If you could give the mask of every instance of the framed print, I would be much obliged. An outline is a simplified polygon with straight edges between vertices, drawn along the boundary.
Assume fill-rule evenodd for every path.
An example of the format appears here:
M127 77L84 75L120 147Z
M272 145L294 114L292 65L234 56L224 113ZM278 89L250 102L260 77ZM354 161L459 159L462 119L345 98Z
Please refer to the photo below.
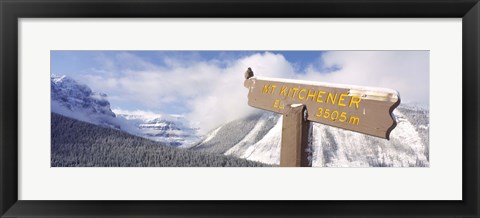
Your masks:
M2 1L1 76L1 202L1 217L80 217L243 216L248 217L271 216L447 216L478 217L478 141L479 1L397 1L353 2L349 1L261 2L209 1L40 1Z
M52 50L51 55L51 167L256 167L297 166L295 152L285 152L295 143L285 143L296 138L286 130L288 114L286 106L301 102L307 106L305 129L307 136L303 137L309 150L298 163L303 161L305 166L322 167L429 167L429 110L428 51L244 51L96 51ZM243 67L253 76L243 82L251 85L247 100L240 83L238 69ZM390 87L397 90L376 87L356 86L349 87L333 83L311 83L316 80L321 81L329 80ZM138 143L124 144L118 140L119 136L123 140L141 140L140 146L131 147ZM268 79L253 75L252 67L258 74L275 76ZM114 135L121 132L128 133L131 138ZM312 65L317 59L321 59L319 66ZM361 71L363 80L354 77ZM355 70L347 70L350 65L356 65ZM281 78L298 78L303 80L286 80ZM377 128L371 128L373 122L379 123ZM341 143L345 138L356 139ZM359 62L368 69L360 69ZM97 143L98 138L102 138L103 143ZM213 85L217 80L222 85ZM153 142L159 143L142 147Z

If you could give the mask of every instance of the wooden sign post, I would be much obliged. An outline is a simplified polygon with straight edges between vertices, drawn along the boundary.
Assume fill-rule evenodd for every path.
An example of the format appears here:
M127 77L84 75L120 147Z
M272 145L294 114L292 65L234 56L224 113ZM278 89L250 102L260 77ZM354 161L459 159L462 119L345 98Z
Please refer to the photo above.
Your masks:
M293 167L308 167L312 164L309 158L309 154L307 150L309 146L308 142L309 134L310 122L306 120L306 106L299 104L297 105L287 105L285 109L285 113L283 116L282 130L281 145L281 155L280 166Z
M311 166L311 159L307 160L308 132L309 121L316 122L377 137L388 139L391 131L396 127L396 121L392 115L393 110L400 104L400 97L397 91L390 89L377 88L324 83L305 81L255 77L249 67L245 75L244 86L249 89L248 102L250 106L283 114L281 157L280 166Z

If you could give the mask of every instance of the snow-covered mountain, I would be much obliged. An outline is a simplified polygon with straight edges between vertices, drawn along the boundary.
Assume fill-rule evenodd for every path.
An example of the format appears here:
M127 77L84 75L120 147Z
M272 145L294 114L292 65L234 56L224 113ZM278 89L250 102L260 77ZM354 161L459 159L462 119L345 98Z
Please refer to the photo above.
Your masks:
M367 167L372 166L415 167L429 166L429 114L427 109L414 106L402 105L393 111L398 123L397 126L392 132L389 140L369 136L316 123L312 123L312 148L313 166L330 167ZM190 149L201 150L244 158L271 164L280 164L280 146L282 123L281 115L263 111L254 115L225 124L208 133L203 140Z
M56 113L82 121L106 127L114 128L135 135L164 143L171 146L179 146L191 144L198 139L197 130L190 127L188 121L181 116L175 115L169 115L151 114L147 116L139 114L128 114L122 113L117 114L112 111L106 94L94 92L86 85L80 83L66 76L61 76L51 75L51 111Z
M129 131L146 138L163 142L168 145L177 147L180 146L187 146L192 144L199 140L199 137L197 135L197 129L193 128L188 125L189 122L183 116L179 115L160 115L150 116L138 114L128 114L117 112L117 116L126 120L134 125L137 129Z
M111 110L109 101L107 99L107 95L103 93L93 92L88 86L81 84L66 76L59 76L51 74L51 111L60 114L80 120L99 125L111 127L119 129L120 127L115 124L114 120L116 116Z

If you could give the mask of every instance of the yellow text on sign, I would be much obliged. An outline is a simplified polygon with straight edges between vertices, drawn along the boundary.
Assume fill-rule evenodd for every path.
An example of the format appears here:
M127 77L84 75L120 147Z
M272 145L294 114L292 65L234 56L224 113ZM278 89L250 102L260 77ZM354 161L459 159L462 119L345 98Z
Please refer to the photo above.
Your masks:
M333 110L329 108L325 108L319 107L317 109L317 113L314 115L317 117L332 120L330 121L335 121L343 123L345 122L349 124L356 125L358 125L360 121L360 118L356 116L346 114L348 113L346 112L339 111L337 110ZM284 108L284 105L281 100L277 99L273 101L273 108L282 109Z
M276 108L283 109L284 108L282 102L279 100L274 100L273 107Z
M280 89L275 89L278 87L275 85L270 85L266 84L262 90L262 94L275 94L275 91L278 90L278 95L291 98L295 98L299 100L308 102L308 101L325 104L337 105L341 107L355 107L357 110L361 101L361 98L357 96L350 96L346 93L338 93L328 92L320 90L315 90L307 89L303 88L282 86Z
M328 108L318 108L318 112L314 115L317 117L321 117L325 119L329 119L333 121L344 122L348 122L346 123L358 125L360 121L360 118L356 116L348 116L346 112L340 112L336 110L331 110Z

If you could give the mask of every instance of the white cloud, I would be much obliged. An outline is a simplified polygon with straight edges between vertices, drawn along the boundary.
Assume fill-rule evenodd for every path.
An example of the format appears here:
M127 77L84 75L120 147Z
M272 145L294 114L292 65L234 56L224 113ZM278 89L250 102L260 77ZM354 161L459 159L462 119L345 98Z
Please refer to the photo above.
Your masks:
M243 86L244 78L244 73L249 66L258 74L263 76L291 78L295 75L293 69L283 56L270 53L264 53L262 54L256 54L239 60L233 65L225 69L214 78L208 82L210 89L201 96L190 101L189 104L193 110L187 117L195 122L201 124L203 128L201 130L208 131L226 122L246 116L254 110L247 103L247 98L248 90Z
M105 60L108 66L108 70L114 70L115 72L82 76L82 80L94 90L98 90L109 94L111 102L121 101L144 106L141 110L162 111L163 108L173 105L187 107L190 112L184 115L195 124L199 124L200 131L204 133L226 122L243 117L255 110L247 105L247 98L248 90L243 87L244 73L247 68L251 66L256 75L268 77L286 78L390 88L399 90L403 102L417 102L427 105L429 92L429 80L428 73L429 69L428 52L388 51L369 52L361 51L334 51L323 54L320 60L324 70L336 66L340 67L338 71L326 73L315 70L318 63L309 68L300 74L296 72L293 64L288 62L282 55L270 53L258 53L242 58L233 60L191 61L185 62L180 59L170 58L165 62L167 66L156 66L130 54L117 55L114 60ZM116 62L118 66L111 65Z
M333 51L325 53L321 58L326 67L341 66L340 70L329 73L325 73L319 72L310 68L304 78L311 80L326 82L348 84L366 86L380 87L394 89L400 92L402 102L409 103L416 103L428 107L429 93L429 51Z
M108 69L117 71L112 73L82 75L81 80L96 90L107 93L112 102L129 102L142 105L151 110L160 111L171 104L178 106L185 105L191 112L186 115L194 124L198 124L204 132L208 131L226 122L245 116L253 110L247 103L248 90L243 87L245 69L251 67L263 76L292 78L294 74L293 69L283 56L270 53L258 53L235 61L227 60L222 64L217 60L210 62L191 62L187 65L183 60L168 59L168 67L153 66L130 55L116 55L115 60L104 60L108 65ZM122 63L123 67L113 67L112 63L129 61L129 64Z

